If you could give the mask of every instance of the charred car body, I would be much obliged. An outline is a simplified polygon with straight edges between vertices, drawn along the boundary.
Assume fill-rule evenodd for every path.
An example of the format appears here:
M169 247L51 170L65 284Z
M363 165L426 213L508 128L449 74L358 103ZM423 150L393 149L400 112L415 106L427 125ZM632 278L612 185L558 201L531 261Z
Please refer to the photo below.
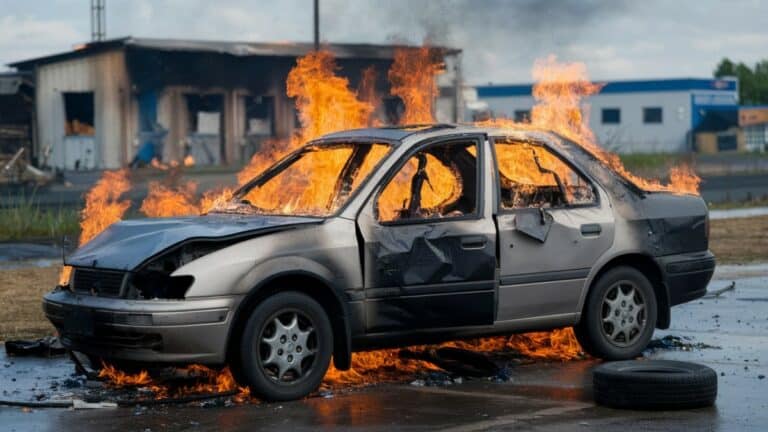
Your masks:
M655 329L670 326L670 307L702 296L715 267L714 257L708 250L708 211L700 197L641 191L575 144L551 132L440 125L417 127L365 129L330 134L292 153L236 192L231 202L204 216L133 220L116 223L65 259L74 270L69 283L44 296L44 309L68 348L111 361L232 364L257 395L274 400L302 397L318 386L332 358L338 369L349 369L352 351L407 344L573 326L581 345L592 355L609 359L633 358L645 347Z

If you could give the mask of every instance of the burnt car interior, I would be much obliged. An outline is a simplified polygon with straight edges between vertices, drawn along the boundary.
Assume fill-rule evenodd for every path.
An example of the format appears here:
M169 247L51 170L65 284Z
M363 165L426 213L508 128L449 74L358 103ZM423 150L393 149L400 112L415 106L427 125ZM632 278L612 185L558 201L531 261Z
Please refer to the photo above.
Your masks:
M595 189L584 177L544 146L534 143L502 139L497 139L493 142L498 164L500 186L501 208L506 209L537 208L559 208L594 204L596 200Z
M377 213L380 222L459 217L474 214L477 209L477 181L478 173L477 144L472 141L459 141L433 145L412 155L382 191L378 198Z
M349 198L370 175L390 149L389 145L376 143L331 143L307 146L290 155L245 186L235 194L234 200L239 207L238 211L250 214L280 215L331 216L347 202Z

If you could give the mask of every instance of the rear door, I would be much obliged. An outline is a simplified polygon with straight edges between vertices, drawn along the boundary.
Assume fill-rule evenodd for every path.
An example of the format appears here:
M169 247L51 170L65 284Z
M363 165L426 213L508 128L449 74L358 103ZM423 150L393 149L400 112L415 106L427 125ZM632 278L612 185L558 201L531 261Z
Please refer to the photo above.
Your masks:
M613 217L607 198L587 176L548 147L534 143L497 138L492 141L497 167L498 208L496 217L499 231L500 273L498 321L550 316L563 317L575 313L590 269L602 254L612 245L614 228Z
M483 199L484 182L489 166L483 163L485 138L481 136L463 136L458 138L423 144L404 156L382 183L358 216L358 225L363 242L366 316L366 330L370 333L400 331L439 327L493 324L495 309L496 258L495 253L496 232L488 200Z

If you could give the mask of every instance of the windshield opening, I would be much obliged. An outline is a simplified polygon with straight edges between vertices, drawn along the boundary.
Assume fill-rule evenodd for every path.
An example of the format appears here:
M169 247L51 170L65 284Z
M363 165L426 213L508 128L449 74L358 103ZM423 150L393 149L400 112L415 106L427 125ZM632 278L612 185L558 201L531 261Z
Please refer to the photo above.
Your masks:
M309 145L268 169L253 182L247 185L237 193L229 205L219 211L255 214L312 216L326 217L335 213L344 206L349 198L370 175L389 150L389 145L378 143L342 143Z

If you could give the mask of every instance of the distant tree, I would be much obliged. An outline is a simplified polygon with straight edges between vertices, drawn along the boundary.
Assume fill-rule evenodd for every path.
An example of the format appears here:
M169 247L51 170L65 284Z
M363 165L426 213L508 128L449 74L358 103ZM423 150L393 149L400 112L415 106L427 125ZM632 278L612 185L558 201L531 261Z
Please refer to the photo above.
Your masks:
M726 76L736 76L739 80L739 95L740 103L745 105L764 104L768 104L768 59L761 60L752 68L742 62L736 63L727 58L723 58L714 70L714 76L718 78Z

